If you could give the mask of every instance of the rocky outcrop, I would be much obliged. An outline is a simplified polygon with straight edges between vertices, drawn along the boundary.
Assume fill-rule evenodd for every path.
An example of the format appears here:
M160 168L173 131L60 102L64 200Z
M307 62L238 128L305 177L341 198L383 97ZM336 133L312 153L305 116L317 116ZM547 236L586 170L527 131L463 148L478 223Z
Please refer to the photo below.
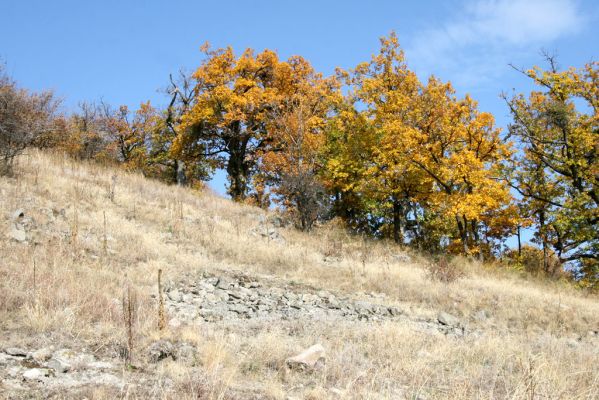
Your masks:
M232 276L201 276L196 279L192 278L170 285L166 293L166 302L168 314L179 321L187 323L198 322L214 322L222 320L252 319L271 320L286 320L299 318L316 319L330 319L340 318L354 320L373 321L398 318L403 313L398 307L362 301L356 301L344 296L338 296L327 291L318 291L300 288L269 286L244 276L231 277Z

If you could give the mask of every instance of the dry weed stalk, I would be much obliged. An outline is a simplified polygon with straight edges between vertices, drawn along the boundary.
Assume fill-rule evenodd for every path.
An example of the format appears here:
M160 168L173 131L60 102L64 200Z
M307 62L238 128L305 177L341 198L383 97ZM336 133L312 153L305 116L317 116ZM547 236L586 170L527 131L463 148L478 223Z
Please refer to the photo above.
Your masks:
M107 249L107 226L106 213L107 212L103 211L103 250L104 256L106 256L108 252Z
M78 212L78 208L76 204L75 204L74 208L74 212L72 225L71 232L71 244L76 247L78 240L78 231L79 227Z
M159 301L158 314L158 328L161 332L166 326L166 318L165 314L164 301L162 287L162 269L158 269L158 297Z
M116 184L117 180L117 176L116 175L112 175L111 177L111 181L108 183L107 188L107 196L110 200L110 201L114 203L115 199Z
M123 296L123 315L127 337L127 344L126 359L127 365L131 366L133 361L134 337L134 327L137 310L137 297L135 292L131 285L131 281L126 280Z

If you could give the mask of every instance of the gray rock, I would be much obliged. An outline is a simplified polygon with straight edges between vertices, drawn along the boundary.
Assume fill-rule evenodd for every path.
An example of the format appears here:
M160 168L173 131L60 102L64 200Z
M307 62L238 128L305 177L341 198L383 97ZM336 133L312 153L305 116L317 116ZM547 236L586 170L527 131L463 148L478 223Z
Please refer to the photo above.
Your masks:
M23 209L16 209L11 215L11 220L16 222L22 218L24 218L25 214Z
M246 306L239 304L232 304L228 306L229 310L237 313L238 314L247 314L252 312L252 309Z
M50 359L52 356L54 349L51 347L46 347L48 348L43 348L33 352L31 355L34 360L40 362L44 362Z
M460 322L458 318L452 315L442 311L437 315L437 321L441 324L446 326L455 327L460 325Z
M170 300L176 302L181 302L182 298L182 296L180 292L176 289L169 291L167 295Z
M47 362L46 366L51 369L57 372L61 373L65 373L69 371L70 369L70 365L62 360L54 358Z
M220 289L227 290L234 284L228 279L221 276L215 286Z
M43 368L31 368L33 369L29 369L23 373L23 378L24 380L35 381L41 381L45 379L43 378L49 377L51 374L50 370Z
M165 340L160 340L151 344L148 349L148 357L151 362L156 363L170 357L174 360L176 357L175 352L175 348L172 342Z
M25 231L20 225L14 224L13 224L9 233L9 237L13 240L21 243L26 241L27 239L27 235Z
M12 356L17 357L23 357L27 356L27 352L23 349L16 347L9 347L4 350L5 353Z
M324 364L326 360L326 353L324 348L321 344L316 344L296 355L287 359L286 364L289 368L312 369L320 369Z
M95 361L88 364L88 368L102 370L114 369L115 367L116 366L112 363L104 361Z

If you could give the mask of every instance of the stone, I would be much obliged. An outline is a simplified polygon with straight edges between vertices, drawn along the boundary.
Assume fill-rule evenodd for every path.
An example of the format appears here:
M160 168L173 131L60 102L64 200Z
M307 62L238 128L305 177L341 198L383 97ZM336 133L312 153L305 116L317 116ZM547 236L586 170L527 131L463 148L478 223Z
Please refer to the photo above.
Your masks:
M458 318L452 315L442 311L437 315L437 321L441 324L446 326L455 327L460 325L460 322Z
M25 214L23 209L16 209L11 215L11 220L13 221L17 221L21 219L22 218L24 218Z
M23 376L24 380L36 381L40 381L49 376L50 376L50 370L43 368L31 368L33 369L29 369L23 373Z
M112 369L115 367L112 363L104 361L95 361L88 364L88 368L95 369L103 370Z
M51 368L58 372L66 372L72 370L87 368L89 364L95 361L95 357L92 355L83 353L79 353L69 349L62 349L55 352L54 353L51 360L46 364Z
M182 298L182 296L180 292L176 289L173 290L167 293L167 295L170 300L176 302L181 302Z
M169 320L168 324L171 329L175 329L179 328L182 324L180 320L178 318L174 317Z
M27 356L27 352L23 349L16 347L9 347L4 350L5 353L12 356L17 357L23 357Z
M47 362L46 366L51 369L57 372L61 373L65 373L69 371L71 366L62 360L56 359L54 359L54 358Z
M44 348L34 351L31 355L33 359L39 362L43 362L47 361L51 358L53 353L53 348L51 347L47 347L49 348Z
M215 286L220 289L227 290L232 286L232 282L226 278L222 277L220 278L219 278L218 282Z
M242 314L251 313L252 309L241 304L232 304L228 306L229 310L237 313L238 314Z
M9 233L9 237L13 240L21 243L26 241L27 239L27 235L26 233L19 225L13 224Z
M170 357L170 358L175 359L175 348L172 342L165 340L160 340L151 344L148 349L148 357L151 362L156 363Z
M298 354L294 356L287 359L286 364L289 368L312 369L318 369L323 366L326 360L326 355L324 347L320 344L316 344Z

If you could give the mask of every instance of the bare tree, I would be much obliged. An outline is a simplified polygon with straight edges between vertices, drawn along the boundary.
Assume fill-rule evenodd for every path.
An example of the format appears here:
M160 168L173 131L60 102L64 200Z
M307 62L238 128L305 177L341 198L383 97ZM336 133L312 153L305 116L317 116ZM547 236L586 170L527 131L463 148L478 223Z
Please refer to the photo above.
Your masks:
M20 154L23 150L34 143L37 138L50 132L53 128L53 121L59 102L52 92L30 93L23 89L18 88L12 79L6 75L4 68L0 65L0 175L10 175L13 171L13 165L15 157Z

